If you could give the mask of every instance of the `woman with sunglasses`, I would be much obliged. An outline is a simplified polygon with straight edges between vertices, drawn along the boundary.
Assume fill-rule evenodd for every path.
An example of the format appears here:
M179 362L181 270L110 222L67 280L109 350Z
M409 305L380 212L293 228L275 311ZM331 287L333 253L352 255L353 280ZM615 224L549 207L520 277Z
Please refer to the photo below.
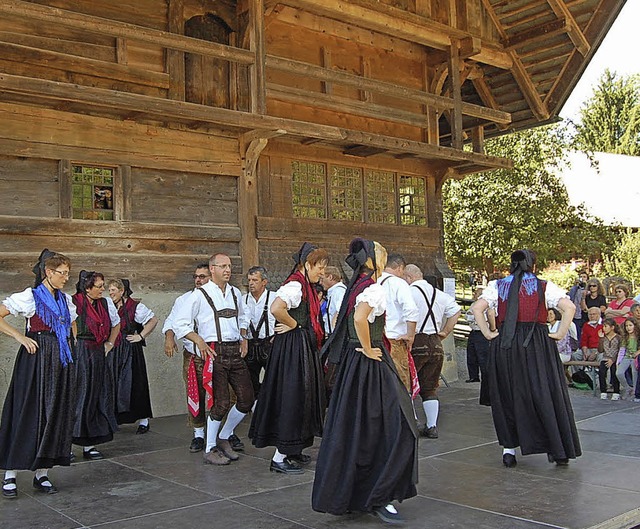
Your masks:
M598 307L601 311L601 316L604 317L604 314L607 307L607 302L603 285L597 278L592 278L588 280L580 305L580 308L582 312L582 321L586 323L589 320L588 313L589 308L594 307Z
M74 404L76 373L71 333L75 329L76 311L70 296L61 292L69 278L70 262L66 256L45 249L33 269L36 279L33 287L7 297L0 305L0 331L13 338L20 344L10 385L3 408L0 429L0 468L6 469L2 492L4 498L13 499L18 497L16 480L17 470L35 470L33 486L38 492L53 494L59 491L48 478L48 470L56 465L65 466L70 465L71 434L74 418ZM10 314L26 318L26 334L21 333L4 320Z

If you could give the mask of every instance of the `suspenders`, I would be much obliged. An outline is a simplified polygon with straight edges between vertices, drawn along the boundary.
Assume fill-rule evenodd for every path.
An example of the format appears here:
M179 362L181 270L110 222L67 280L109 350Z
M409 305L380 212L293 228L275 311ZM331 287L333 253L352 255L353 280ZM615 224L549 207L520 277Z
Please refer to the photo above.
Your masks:
M214 319L218 342L222 342L222 335L220 323L220 318L231 318L235 317L238 324L239 320L239 314L237 298L233 289L234 288L230 286L233 299L234 300L235 310L226 308L219 311L216 308L212 299L202 287L198 287L198 289L204 296L214 312Z
M438 329L433 311L433 304L435 300L436 292L435 288L433 288L433 293L430 301L428 300L425 292L418 286L418 285L414 284L410 286L417 288L420 292L424 298L427 305L428 311L422 324L420 328L417 332L422 334L425 327L428 319L431 318L436 334Z
M266 325L265 339L270 338L268 323L269 298L271 292L267 289L267 296L263 308L261 318L258 323L257 329L250 320L249 327L250 332L251 330L251 338L255 340L259 339L259 334L261 329L263 325ZM246 296L246 303L248 306L249 293Z

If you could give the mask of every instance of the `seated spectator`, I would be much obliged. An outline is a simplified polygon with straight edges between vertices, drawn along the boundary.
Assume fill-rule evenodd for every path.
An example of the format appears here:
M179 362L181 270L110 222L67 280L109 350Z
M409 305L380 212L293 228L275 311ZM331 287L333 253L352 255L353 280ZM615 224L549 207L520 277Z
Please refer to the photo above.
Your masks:
M595 278L591 278L588 282L581 301L580 306L582 313L582 319L585 324L588 320L588 309L592 307L598 307L601 311L601 317L604 317L604 314L607 307L607 302L604 287L600 281Z
M621 326L621 345L618 357L618 363L616 373L622 387L628 381L625 377L625 372L631 367L632 379L629 390L629 396L634 395L637 386L638 374L638 369L636 361L636 357L640 354L638 348L638 344L640 336L640 328L638 322L633 318L628 318ZM640 397L636 397L640 402Z
M630 307L634 304L633 300L629 296L630 292L628 287L623 284L617 284L614 291L617 299L612 300L605 311L605 317L612 317L615 319L617 326L622 326L630 311Z
M563 339L557 342L558 351L562 362L566 362L572 359L572 354L578 347L577 330L575 324L572 322L567 333ZM560 324L561 314L557 308L548 309L547 323L549 328L549 334L552 334L556 332Z
M635 303L630 307L629 317L633 317L638 321L640 322L640 303Z
M602 325L600 316L601 312L599 307L591 307L588 311L588 320L583 327L580 343L581 350L576 351L573 355L573 360L593 361L600 360L602 355L598 358L599 331L602 329Z
M599 332L600 337L599 342L599 350L603 356L600 364L599 373L600 397L603 401L607 399L607 370L609 370L610 382L613 387L612 401L620 400L620 382L616 374L616 365L621 343L621 339L617 332L617 326L613 318L607 318L603 320L602 328Z

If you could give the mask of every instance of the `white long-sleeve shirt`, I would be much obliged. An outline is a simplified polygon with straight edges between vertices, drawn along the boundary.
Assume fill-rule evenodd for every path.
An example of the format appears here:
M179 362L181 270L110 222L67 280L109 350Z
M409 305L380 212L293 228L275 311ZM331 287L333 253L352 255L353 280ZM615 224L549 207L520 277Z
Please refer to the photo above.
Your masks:
M417 305L414 300L409 286L405 280L391 274L387 272L383 272L377 282L381 284L385 291L387 298L386 316L385 325L385 333L388 339L398 339L407 335L407 322L417 322L419 314Z

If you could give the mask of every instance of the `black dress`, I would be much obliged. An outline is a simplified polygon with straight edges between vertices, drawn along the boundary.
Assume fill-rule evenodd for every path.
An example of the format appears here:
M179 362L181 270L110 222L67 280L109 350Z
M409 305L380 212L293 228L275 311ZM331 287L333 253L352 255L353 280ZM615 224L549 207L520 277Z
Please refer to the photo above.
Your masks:
M528 290L522 287L519 295L521 308L516 326L515 335L509 348L501 348L502 334L491 341L487 368L489 393L493 419L499 443L504 448L520 447L522 454L549 453L556 459L576 458L582 454L565 378L564 369L559 356L556 343L549 335L548 327L542 322L546 317L544 296L539 300L537 291ZM503 295L498 301L498 318L500 326L500 315L506 313L506 302ZM531 332L530 343L525 344ZM498 280L498 285L507 279ZM546 282L541 282L542 286L546 288ZM534 300L527 303L527 297ZM542 306L543 310L537 308L538 304Z
M61 363L58 339L35 314L30 323L33 330L26 335L36 341L38 346L36 354L29 354L24 346L19 347L11 381L2 412L2 419L0 427L0 468L8 470L36 470L42 468L50 468L56 465L65 466L70 465L71 431L73 427L76 377L76 366L72 362L65 366ZM58 291L57 296L65 295Z
M321 446L318 457L312 496L313 510L339 515L351 511L369 512L375 507L383 506L394 500L401 501L416 495L417 471L417 445L418 431L410 397L396 372L394 364L382 341L384 317L378 317L370 327L372 346L382 349L383 357L380 363L355 350L361 346L354 331L353 312L348 316L348 331L331 398Z
M147 372L143 349L145 341L132 343L125 339L127 335L139 333L144 326L134 320L138 302L128 297L125 302L118 310L121 320L121 328L119 338L107 359L111 364L114 380L115 407L117 424L129 424L141 419L152 417L152 413Z
M73 443L82 446L92 446L112 441L114 432L118 430L115 414L113 390L113 374L105 356L104 342L98 343L86 324L86 315L79 311L77 323L78 332L77 339L77 383L76 416L73 431ZM100 298L96 302L102 304L104 310L108 316L107 300ZM111 326L111 321L107 319L101 324Z
M298 324L298 328L282 334L275 334L272 350L250 427L249 436L256 447L275 446L281 454L295 455L313 444L315 436L321 436L324 405L324 393L323 372L310 321L308 303L303 299L299 306L288 311Z

